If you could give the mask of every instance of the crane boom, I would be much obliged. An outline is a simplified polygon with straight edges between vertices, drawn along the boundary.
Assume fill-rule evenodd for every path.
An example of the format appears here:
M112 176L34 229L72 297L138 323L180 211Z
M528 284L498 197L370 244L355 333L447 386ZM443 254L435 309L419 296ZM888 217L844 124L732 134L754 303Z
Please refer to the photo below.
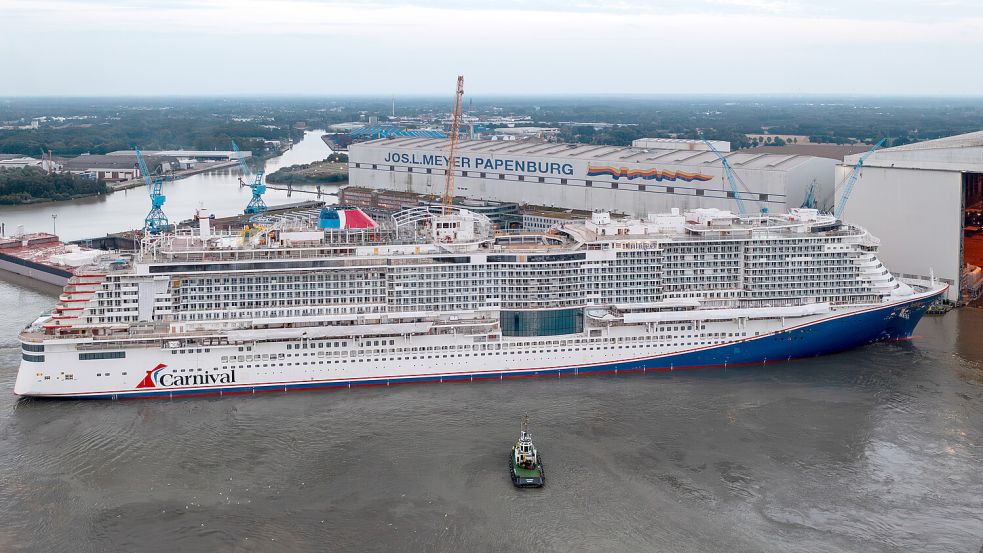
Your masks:
M454 173L456 166L456 153L459 136L460 122L462 107L462 102L464 91L464 75L459 75L457 79L457 86L453 114L453 119L451 124L450 143L448 158L448 167L445 178L445 188L443 197L444 211L445 214L449 213L454 197Z
M159 176L155 176L151 173L141 152L138 148L135 148L136 156L141 174L147 186L149 196L151 200L151 209L145 219L145 231L151 234L157 234L163 230L168 224L168 220L162 210L164 204L166 199L162 192L163 178Z
M144 180L148 188L149 193L152 189L152 181L149 170L146 163L144 158L139 148L135 148L136 157L138 162L139 169Z
M857 162L847 177L840 200L836 203L834 214L837 219L841 219L841 217L852 192L852 190L858 179L863 166L864 161L884 144L886 139L882 139L869 150L860 156Z
M725 177L729 184L737 206L739 214L743 216L747 214L743 201L740 196L737 185L738 179L725 156L710 142L705 139L703 141L709 148L720 160L724 169Z
M232 144L233 151L235 152L236 156L240 169L242 173L242 177L240 177L240 181L244 184L245 179L243 177L249 178L251 172L243 157L239 148L233 139Z
M252 193L250 201L244 211L247 214L259 214L264 212L269 208L262 197L267 188L262 183L264 172L263 168L258 169L251 184L247 182L251 172L240 150L233 139L232 146L235 153L243 176L239 178L240 185L249 185Z

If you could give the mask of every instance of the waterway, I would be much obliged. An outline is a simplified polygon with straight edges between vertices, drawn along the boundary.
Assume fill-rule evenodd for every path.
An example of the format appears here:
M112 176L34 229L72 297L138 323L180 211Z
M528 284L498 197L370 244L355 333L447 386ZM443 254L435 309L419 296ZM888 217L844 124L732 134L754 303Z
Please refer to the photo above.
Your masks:
M103 196L60 202L12 206L0 206L0 220L4 225L8 234L14 233L18 226L23 226L26 232L55 232L66 241L103 236L110 233L143 227L143 221L151 205L145 188L140 187L121 191ZM251 198L251 188L239 186L238 179L241 173L237 166L164 183L165 200L164 210L169 219L174 222L190 219L198 207L206 207L218 216L228 216L241 213ZM283 167L323 160L332 152L321 139L324 130L305 131L304 138L283 154L265 161L265 172L269 174ZM268 189L263 199L271 206L318 198L313 194L305 193L300 190L312 191L314 187L297 187L289 196L287 191ZM337 192L337 185L322 185L322 192ZM322 196L321 200L333 202L332 196Z
M627 375L403 386L192 399L119 402L18 400L11 394L20 355L17 330L55 303L57 291L25 280L0 281L0 451L0 551L79 552L126 551L349 551L928 552L978 552L983 536L983 310L965 309L923 320L911 342L877 344L835 356L765 366ZM516 491L508 479L506 457L525 412L548 471L546 488Z

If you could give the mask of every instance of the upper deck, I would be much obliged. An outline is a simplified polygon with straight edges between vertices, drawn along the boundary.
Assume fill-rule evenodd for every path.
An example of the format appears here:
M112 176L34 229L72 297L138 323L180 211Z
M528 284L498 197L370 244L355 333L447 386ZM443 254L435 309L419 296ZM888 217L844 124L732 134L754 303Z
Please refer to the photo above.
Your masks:
M319 228L317 219L296 219L257 222L238 231L214 232L205 224L171 233L146 236L133 263L118 261L102 264L101 270L108 273L148 272L147 267L194 263L222 265L231 270L245 266L243 262L285 262L307 260L322 260L317 266L333 266L412 263L426 259L471 253L528 255L538 253L556 253L637 246L639 242L650 242L654 247L669 242L740 240L755 238L858 236L867 244L876 246L878 241L861 228L843 225L832 216L808 209L796 209L787 214L743 216L715 209L698 209L682 213L674 209L671 213L650 215L644 219L613 219L605 212L594 213L588 221L566 223L544 232L497 231L484 216L459 208L447 213L436 213L424 208L405 211L370 228Z

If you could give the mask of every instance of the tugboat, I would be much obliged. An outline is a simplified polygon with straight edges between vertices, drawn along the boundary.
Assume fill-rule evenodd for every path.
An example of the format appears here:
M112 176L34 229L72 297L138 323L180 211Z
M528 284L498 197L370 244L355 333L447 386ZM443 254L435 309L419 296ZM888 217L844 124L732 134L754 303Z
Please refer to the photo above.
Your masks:
M542 487L545 482L545 475L542 460L535 447L528 431L528 416L523 416L520 422L520 435L519 439L512 448L509 458L509 467L512 481L515 487Z

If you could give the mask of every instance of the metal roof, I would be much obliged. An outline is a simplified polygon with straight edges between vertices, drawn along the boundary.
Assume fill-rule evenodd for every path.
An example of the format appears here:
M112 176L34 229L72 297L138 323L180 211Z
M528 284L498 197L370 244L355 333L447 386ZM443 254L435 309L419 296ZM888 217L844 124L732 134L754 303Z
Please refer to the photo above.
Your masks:
M133 169L137 166L135 159L128 159L120 156L100 155L84 155L73 158L57 160L67 169L103 169L110 168Z
M143 150L142 155L147 156L192 157L225 157L230 159L236 159L240 155L243 157L251 157L251 152L247 150L240 153L233 151L207 150L182 150ZM128 156L135 157L135 150L119 150L107 153L108 156Z
M381 138L394 137L416 137L439 138L446 138L448 134L443 131L427 129L406 129L390 126L378 126L370 126L354 129L348 135L354 138L371 137Z
M983 172L983 131L969 133L877 150L864 161L864 166L956 171ZM852 165L856 163L860 154L844 157L844 165Z
M546 157L561 159L572 159L606 163L671 164L696 166L721 165L718 156L711 151L646 149L618 146L587 144L500 141L478 140L462 140L458 145L458 153L464 153ZM783 171L789 170L817 158L813 156L776 154L739 151L721 153L734 168ZM449 149L449 139L440 138L411 137L407 138L392 137L358 143L352 147L401 148L436 151Z

